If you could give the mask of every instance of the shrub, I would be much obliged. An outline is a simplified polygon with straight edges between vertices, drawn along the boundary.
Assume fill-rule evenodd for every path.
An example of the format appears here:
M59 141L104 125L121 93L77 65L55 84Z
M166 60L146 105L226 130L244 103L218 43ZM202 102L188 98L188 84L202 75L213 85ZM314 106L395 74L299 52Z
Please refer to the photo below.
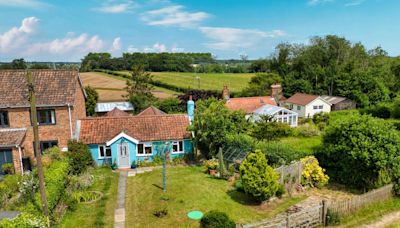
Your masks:
M89 167L94 165L94 162L90 152L88 146L81 142L72 141L68 141L68 155L70 166L70 171L69 172L74 175L77 175L85 171Z
M386 121L365 115L352 115L339 119L328 126L323 137L323 144L320 150L315 154L321 166L325 168L329 177L338 182L349 186L366 190L379 187L390 182L390 178L393 178L400 166L400 137L398 131L395 130L393 126Z
M42 159L44 157L48 157L52 160L57 160L61 159L61 152L59 148L60 147L55 146L53 147L52 147L43 151L43 155Z
M325 170L319 166L318 160L313 156L307 156L309 157L302 158L301 161L303 165L302 180L302 184L305 185L310 185L313 187L321 187L327 184L329 179L328 175L324 174Z
M3 167L1 167L4 173L10 175L15 174L15 171L13 163L6 163L1 166Z
M200 227L203 228L234 228L236 225L234 221L230 219L226 213L212 210L212 211L207 212L203 217L200 222Z
M278 178L279 178L278 174L269 166L266 158L264 154L259 150L255 150L254 152L250 153L247 157L242 163L240 167L240 171L242 182L245 192L251 195L260 201L266 200L275 195L279 188Z
M292 135L293 131L293 129L287 124L274 121L271 116L261 116L261 120L256 122L252 129L250 129L250 135L259 140L270 140L268 141L274 140Z
M330 118L330 115L327 113L323 112L319 112L314 115L312 119L313 123L319 127L319 129L323 130L328 123Z
M12 220L6 219L1 220L0 223L0 227L7 227L11 228L15 227L15 228L19 227L30 228L44 228L49 227L47 223L45 218L41 216L34 215L30 213L21 213L18 217Z
M16 195L17 192L18 194L18 183L20 182L21 178L21 176L17 175L8 175L1 181L0 182L0 208L1 208L8 203L9 199Z
M25 202L34 198L35 192L38 190L39 186L39 182L36 173L29 173L31 174L26 174L22 176L22 178L18 184L19 184L19 190L18 190L21 195L21 199Z
M54 161L51 166L44 172L46 190L46 194L48 203L49 210L52 211L58 203L64 193L67 182L68 172L70 168L69 164L66 160ZM37 205L41 205L41 200L39 192L35 195L35 201Z
M179 156L175 157L174 157L171 162L172 165L177 165L184 164L185 162L185 157Z
M77 191L85 190L92 186L94 182L94 176L88 171L87 171L82 174L78 176L77 175L69 176L69 189L72 191L74 191L79 190Z
M303 153L300 152L293 149L293 148L288 145L278 142L273 142L261 142L257 144L256 148L261 150L266 156L269 163L270 164L277 167L285 164L289 164L291 162L295 160L297 160L303 157Z
M306 124L301 125L294 129L294 135L304 137L309 137L316 136L320 135L320 131L319 131L318 127L313 124L308 123L304 123Z
M183 104L178 98L174 97L170 98L162 99L155 103L155 106L161 110L169 114L176 113L185 113L186 109L185 110L186 106L184 102Z
M239 179L235 181L235 186L234 184L236 191L241 192L245 192L244 189L241 179Z
M217 159L213 158L213 159L206 160L203 162L203 166L205 167L207 171L212 170L216 170L218 167L219 163Z
M391 117L391 107L387 104L378 104L380 105L372 106L363 110L360 111L365 114L370 114L374 117L383 118L383 119L387 119Z
M285 193L285 185L281 185L283 184L279 185L279 187L276 193L275 192L276 197L281 198L282 198L282 197Z

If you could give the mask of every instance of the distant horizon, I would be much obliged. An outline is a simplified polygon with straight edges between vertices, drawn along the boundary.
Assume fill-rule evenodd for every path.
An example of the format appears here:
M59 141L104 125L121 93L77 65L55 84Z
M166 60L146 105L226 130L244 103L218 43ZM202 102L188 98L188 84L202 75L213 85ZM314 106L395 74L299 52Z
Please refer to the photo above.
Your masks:
M254 0L250 1L210 0L195 1L173 0L95 0L79 1L21 0L15 1L0 0L0 62L8 62L17 58L23 58L30 62L79 62L88 52L110 52L115 58L127 52L210 52L219 60L240 59L240 55L245 55L252 60L269 57L279 43L307 44L310 38L316 36L335 35L346 38L353 43L362 43L368 50L380 46L391 56L400 56L400 47L396 38L400 36L400 31L396 26L396 21L400 21L400 15L397 11L400 7L400 0Z

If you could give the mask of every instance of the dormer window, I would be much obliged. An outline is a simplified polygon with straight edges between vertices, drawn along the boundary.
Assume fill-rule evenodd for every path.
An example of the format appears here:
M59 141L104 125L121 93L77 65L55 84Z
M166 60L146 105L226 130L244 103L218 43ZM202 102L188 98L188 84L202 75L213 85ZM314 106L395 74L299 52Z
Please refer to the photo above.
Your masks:
M8 112L6 111L0 111L0 127L4 128L9 127L9 125Z

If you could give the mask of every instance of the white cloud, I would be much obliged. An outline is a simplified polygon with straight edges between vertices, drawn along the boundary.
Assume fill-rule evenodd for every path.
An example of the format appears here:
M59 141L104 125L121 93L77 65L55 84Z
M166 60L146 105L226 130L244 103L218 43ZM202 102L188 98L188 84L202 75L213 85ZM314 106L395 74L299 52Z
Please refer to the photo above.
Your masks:
M335 0L308 0L308 4L311 5L315 5L322 4L330 2L332 2Z
M127 49L128 52L139 52L139 49L132 45L129 45Z
M275 38L280 37L286 35L284 31L280 30L274 30L270 32L263 31L254 29L244 29L224 27L200 27L200 32L204 34L208 38L212 41L206 44L206 46L213 49L225 50L254 47L261 42L267 39Z
M125 1L119 2L112 0L111 0L104 2L100 7L94 8L93 9L93 10L105 13L120 13L129 12L134 8L136 7L135 3L132 1Z
M173 6L168 6L160 9L148 11L143 14L142 15L141 19L149 25L156 26L171 26L186 27L190 27L194 26L200 22L211 16L207 13L203 12L189 12L184 10L184 6L180 5L171 5Z
M88 52L95 52L103 50L104 46L104 41L96 35L91 37L84 33L78 36L74 36L73 32L66 35L68 36L61 39L56 39L49 42L38 43L31 45L27 52L28 55L47 54L53 55L78 54L85 54Z
M365 0L352 0L348 1L345 5L346 6L357 6L363 3Z
M28 8L35 8L48 7L49 5L49 4L36 0L0 0L0 5L3 6L15 7Z
M39 19L35 17L30 17L23 19L20 27L14 27L9 30L3 34L0 34L0 53L6 53L19 48L24 44L26 43L29 38L36 30L37 25L39 21Z
M185 48L181 48L176 45L172 45L169 49L165 44L157 42L151 46L145 46L141 48L136 47L132 45L129 45L127 49L128 52L139 52L154 53L171 52L169 53L183 52Z
M116 37L118 38L115 38L112 44L112 46L110 50L110 52L115 52L121 50L122 46L121 38L120 37Z

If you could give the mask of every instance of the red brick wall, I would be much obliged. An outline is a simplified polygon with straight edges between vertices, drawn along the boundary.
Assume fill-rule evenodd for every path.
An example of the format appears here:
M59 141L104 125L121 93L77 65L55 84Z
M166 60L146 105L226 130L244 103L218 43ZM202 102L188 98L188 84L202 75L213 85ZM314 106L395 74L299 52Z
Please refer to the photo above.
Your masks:
M75 133L76 123L77 120L85 118L86 116L85 99L83 91L80 86L79 80L78 82L77 80L75 99L75 103L73 107L72 119L73 127L73 133Z
M20 156L18 148L14 148L16 147L12 148L12 152L13 160L15 171L17 173L21 173L21 163Z

